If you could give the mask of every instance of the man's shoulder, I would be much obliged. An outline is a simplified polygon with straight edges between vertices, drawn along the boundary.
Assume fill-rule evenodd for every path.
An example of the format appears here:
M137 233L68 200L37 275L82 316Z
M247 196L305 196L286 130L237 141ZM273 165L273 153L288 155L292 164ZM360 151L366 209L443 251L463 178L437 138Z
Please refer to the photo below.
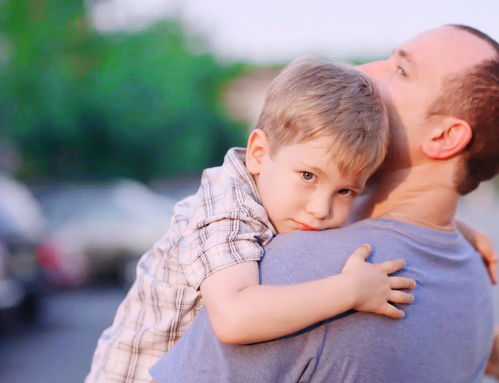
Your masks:
M317 249L321 251L326 248L333 253L340 254L364 243L368 242L381 247L393 246L392 240L400 240L398 244L406 246L425 243L429 246L438 247L444 243L449 248L449 244L460 245L464 240L458 231L439 231L390 219L369 218L341 228L316 232L304 231L297 231L283 235L277 235L268 248L269 252L280 252L285 248L294 248L298 253L305 247Z
M296 231L281 235L277 235L267 248L267 252L280 254L285 251L290 251L293 253L303 253L307 248L307 254L312 255L327 249L330 254L341 254L373 238L379 238L380 232L385 236L389 235L390 227L382 223L380 224L372 219L367 219L344 227L320 231Z
M315 232L298 231L283 235L279 235L267 246L264 258L261 264L261 271L262 277L275 278L286 275L296 278L289 283L294 283L306 280L321 278L331 274L340 272L348 256L359 246L365 243L369 243L373 250L369 260L376 263L402 257L407 260L421 261L421 254L432 254L433 259L449 257L449 254L462 253L466 256L471 256L472 250L462 237L459 232L441 232L393 220L383 219L367 219L342 228Z
M375 237L376 227L366 220L343 228L320 231L296 231L276 236L269 245L265 246L265 254L260 266L261 279L279 283L298 283L323 277L340 272L346 259L353 251L357 247Z

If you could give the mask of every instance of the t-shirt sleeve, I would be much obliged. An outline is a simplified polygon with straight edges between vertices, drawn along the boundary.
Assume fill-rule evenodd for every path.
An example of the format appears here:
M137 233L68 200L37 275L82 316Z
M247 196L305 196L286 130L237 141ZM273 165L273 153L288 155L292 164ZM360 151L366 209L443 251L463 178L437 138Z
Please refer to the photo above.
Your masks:
M198 289L202 281L211 274L223 268L244 262L260 260L264 254L263 245L269 242L273 235L271 230L268 226L243 212L236 211L225 214L210 217L199 222L195 228L173 240L178 247L178 259L190 286Z
M265 383L310 382L317 363L317 349L318 345L316 329L312 328L290 336L273 341L249 345L229 345L220 343L211 329L206 310L202 309L200 313L189 329L175 346L162 357L149 371L151 375L157 383L179 383L192 382L215 383Z

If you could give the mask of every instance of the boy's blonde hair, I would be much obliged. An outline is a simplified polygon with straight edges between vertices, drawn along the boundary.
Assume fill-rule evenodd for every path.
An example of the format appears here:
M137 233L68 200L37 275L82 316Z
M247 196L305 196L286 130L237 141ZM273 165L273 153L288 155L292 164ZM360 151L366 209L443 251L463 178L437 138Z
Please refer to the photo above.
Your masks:
M386 111L377 88L369 78L357 70L337 65L327 61L309 57L297 59L287 65L279 75L274 78L267 93L265 102L259 117L256 128L265 132L269 140L271 157L275 154L282 145L302 143L321 136L331 137L331 155L341 173L357 176L370 175L378 168L385 156L388 138L388 121Z

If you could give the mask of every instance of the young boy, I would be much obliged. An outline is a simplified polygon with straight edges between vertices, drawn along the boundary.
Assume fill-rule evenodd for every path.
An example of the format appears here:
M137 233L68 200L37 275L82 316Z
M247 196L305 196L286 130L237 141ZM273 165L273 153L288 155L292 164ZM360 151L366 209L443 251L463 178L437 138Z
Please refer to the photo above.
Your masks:
M412 295L396 289L413 289L416 281L407 278L388 276L404 267L401 259L374 265L365 261L370 250L368 245L360 247L348 259L341 274L299 285L283 286L259 286L257 261L264 255L263 247L278 233L283 234L295 230L321 230L340 226L347 218L355 198L362 190L367 179L379 166L385 155L388 132L386 112L376 88L369 79L357 71L314 59L301 59L290 64L272 82L256 128L250 134L246 150L237 148L229 150L222 166L204 171L198 192L176 204L169 230L139 262L136 281L118 311L113 324L100 338L87 382L115 381L150 382L148 370L183 334L195 317L202 303L207 307L214 331L222 342L249 343L280 337L351 309L371 312L402 319L404 313L390 303L412 303Z

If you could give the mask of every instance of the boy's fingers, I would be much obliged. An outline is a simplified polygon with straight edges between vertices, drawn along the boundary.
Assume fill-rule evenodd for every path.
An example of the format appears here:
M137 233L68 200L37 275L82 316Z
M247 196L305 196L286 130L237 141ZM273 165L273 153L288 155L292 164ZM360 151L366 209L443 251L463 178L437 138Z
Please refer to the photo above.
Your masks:
M395 303L405 304L409 304L414 302L414 297L412 294L398 290L392 290L389 295L388 300L389 301Z
M405 315L405 314L402 310L398 309L394 306L388 303L386 303L383 307L381 312L379 313L391 318L396 319L402 319Z
M393 277L389 277L389 283L391 288L394 289L415 289L416 287L416 281L413 279L405 277L395 276Z
M494 285L497 283L497 255L494 251L490 251L492 252L486 253L482 252L483 260L487 268L488 273L491 280Z
M384 272L388 274L391 274L404 268L405 266L405 261L402 259L396 259L377 264L378 267Z
M358 266L360 264L358 263L362 263L366 262L367 258L369 255L371 251L371 246L368 244L363 244L355 249L353 253L349 256L343 268L343 271L347 271Z
M494 250L492 246L488 246L484 247L480 247L479 249L477 249L482 255L486 262L491 263L496 263L497 261L497 255Z
M479 251L484 259L489 263L497 262L497 254L495 253L493 244L491 240L488 236L482 235L479 240L477 246L477 251Z
M360 246L351 254L351 257L354 257L364 261L365 260L366 260L369 255L371 251L371 246L368 244L364 244Z
M495 285L497 282L497 261L495 258L493 262L492 260L488 265L488 271L493 284Z

